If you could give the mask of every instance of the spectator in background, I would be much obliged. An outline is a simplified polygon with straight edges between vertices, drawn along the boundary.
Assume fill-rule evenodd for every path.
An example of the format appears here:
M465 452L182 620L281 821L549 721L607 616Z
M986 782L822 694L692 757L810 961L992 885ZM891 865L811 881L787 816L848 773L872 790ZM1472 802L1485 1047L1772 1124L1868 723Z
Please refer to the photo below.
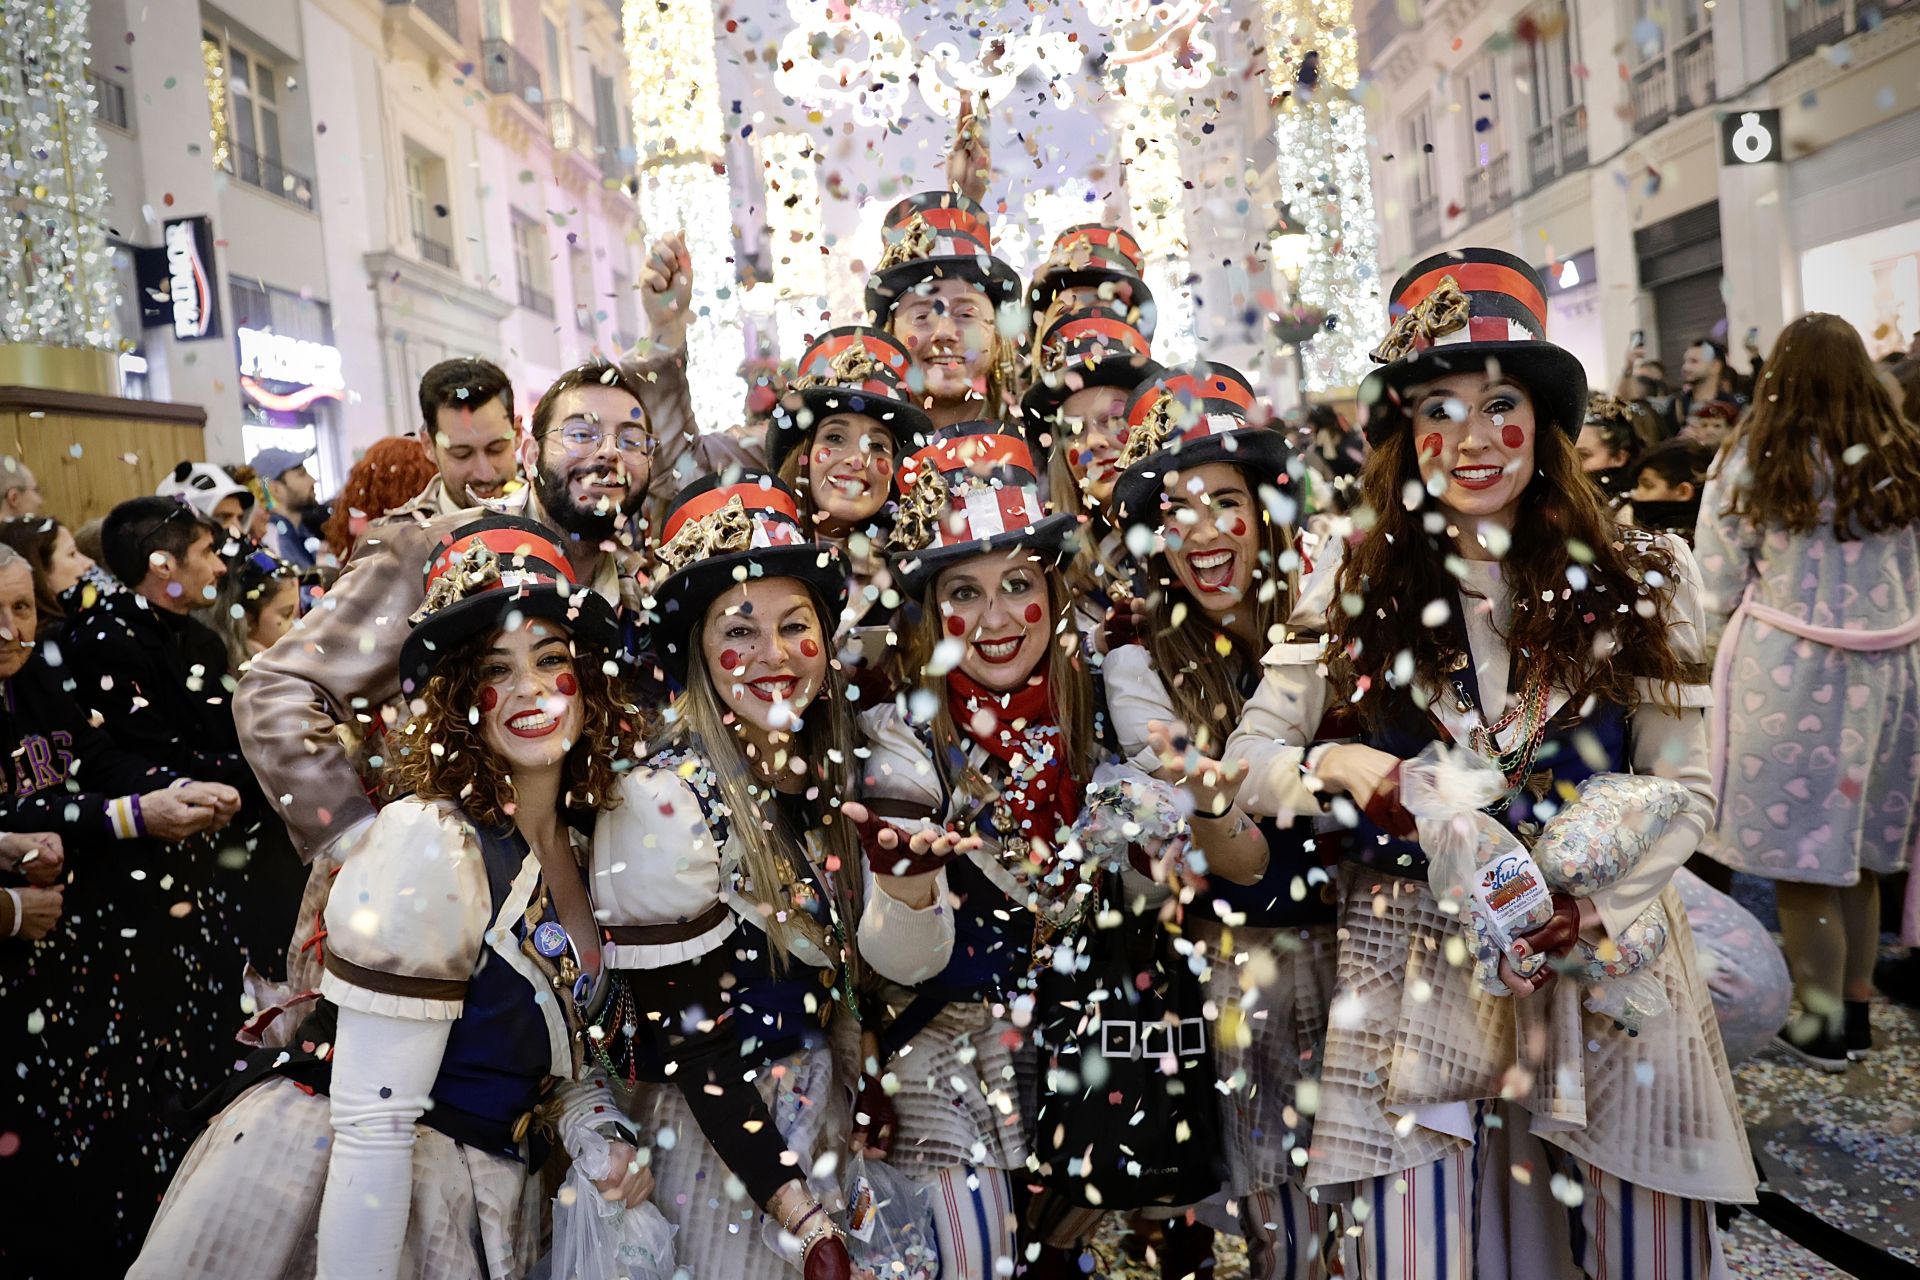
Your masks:
M203 462L181 461L157 488L157 496L173 498L188 505L202 517L236 536L244 531L255 503L253 492L236 481L222 468ZM106 561L111 569L113 563L110 555Z
M104 555L101 536L104 525L104 517L94 517L75 530L74 535L77 549L84 555L95 563L100 572L104 572Z
M77 593L95 568L95 562L79 550L73 533L55 518L35 516L0 520L0 540L22 556L33 572L38 623L38 643L43 647L63 639L68 615L79 611L85 604Z
M1739 416L1740 407L1728 400L1715 400L1695 405L1688 414L1680 434L1681 438L1706 447L1710 453L1716 453L1732 430Z
M42 508L43 498L34 474L22 462L10 455L0 455L0 519L38 514Z
M1604 493L1610 506L1618 509L1632 483L1632 464L1642 445L1634 420L1633 411L1626 402L1602 392L1589 394L1586 412L1575 446L1581 469Z
M301 611L301 570L282 560L265 547L242 545L226 558L226 573L219 585L213 607L209 612L209 625L226 646L228 660L236 677L244 674L253 659L290 630Z
M1365 441L1330 404L1312 404L1305 415L1310 441L1303 457L1314 478L1316 510L1344 513L1353 506L1357 495L1357 483L1366 452Z
M1658 444L1641 455L1630 469L1634 476L1627 514L1632 523L1652 531L1676 534L1692 544L1701 504L1701 494L1714 453L1706 447L1690 440L1676 439Z
M421 412L419 447L438 474L407 506L428 518L472 507L479 501L500 498L518 477L518 447L521 440L520 419L515 415L513 389L505 373L491 362L475 358L457 358L438 363L424 373L417 393Z
M271 534L270 512L266 489L251 466L239 465L227 469L230 476L238 483L246 487L253 496L253 504L249 509L246 523L242 533L245 539L254 543L264 543Z
M342 564L350 558L365 527L373 521L415 504L416 499L440 500L432 494L443 478L414 437L388 437L375 442L354 465L342 490L334 501L323 533L326 546Z
M300 569L316 568L327 513L317 501L315 478L305 465L311 455L280 448L267 448L255 453L250 465L266 486L270 500L269 537L262 540L278 558Z

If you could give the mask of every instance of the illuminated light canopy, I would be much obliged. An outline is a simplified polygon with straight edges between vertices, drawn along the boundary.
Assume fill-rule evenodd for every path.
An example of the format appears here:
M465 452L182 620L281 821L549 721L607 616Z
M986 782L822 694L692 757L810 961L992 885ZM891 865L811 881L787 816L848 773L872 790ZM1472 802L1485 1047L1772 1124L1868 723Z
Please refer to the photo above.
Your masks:
M0 156L9 196L0 224L0 268L4 275L4 295L0 297L0 341L110 350L116 346L116 292L106 231L105 148L94 122L94 106L87 78L89 4L84 0L7 0L0 8L7 56L0 70Z
M1274 93L1291 95L1276 117L1277 171L1283 198L1297 215L1308 242L1291 305L1324 310L1331 326L1312 340L1302 352L1306 391L1324 391L1355 386L1373 366L1367 355L1386 326L1379 284L1377 246L1364 111L1354 96L1358 64L1351 0L1264 0Z
M1137 67L1158 78L1168 93L1192 92L1209 82L1218 51L1200 33L1200 28L1216 7L1217 0L1086 0L1090 17L1112 34L1115 43L1108 60L1114 66Z
M632 96L633 125L640 165L640 208L649 236L683 231L692 261L692 309L688 329L688 376L697 419L705 431L734 426L746 393L738 370L745 348L731 259L734 251L729 183L719 165L724 145L712 6L708 5L635 3L624 6L624 33Z

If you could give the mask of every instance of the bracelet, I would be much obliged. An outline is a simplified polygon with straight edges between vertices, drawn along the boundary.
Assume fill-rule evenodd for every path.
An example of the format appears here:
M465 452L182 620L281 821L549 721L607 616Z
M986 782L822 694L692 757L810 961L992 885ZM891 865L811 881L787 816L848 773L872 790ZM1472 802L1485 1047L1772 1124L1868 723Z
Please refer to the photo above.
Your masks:
M130 797L133 827L138 837L145 838L147 831L141 806L140 796L136 794Z
M800 1228L815 1216L824 1212L823 1206L816 1200L811 1202L811 1207L794 1221L783 1223L783 1229L794 1236L799 1237Z
M805 1236L800 1238L799 1250L803 1263L814 1247L825 1239L838 1237L840 1233L830 1219L824 1219L821 1223Z
M22 899L19 892L15 888L8 887L3 890L11 900L12 910L12 923L7 935L10 938L17 937L21 931L24 921L24 911Z

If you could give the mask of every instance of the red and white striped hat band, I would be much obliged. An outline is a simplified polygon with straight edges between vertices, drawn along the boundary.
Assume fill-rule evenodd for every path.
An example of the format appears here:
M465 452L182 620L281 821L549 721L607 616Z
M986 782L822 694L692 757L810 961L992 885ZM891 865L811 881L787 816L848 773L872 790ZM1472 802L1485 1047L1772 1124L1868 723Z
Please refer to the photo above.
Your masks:
M885 399L902 399L902 385L909 362L908 350L885 332L863 326L848 326L823 335L803 354L791 390L809 390L820 387L836 387Z
M909 261L937 257L992 256L991 232L984 218L967 209L948 205L905 209L903 218L886 226L882 238L888 254Z
M1532 270L1500 261L1443 259L1403 281L1389 308L1392 319L1400 320L1447 286L1465 296L1468 309L1464 324L1419 324L1405 327L1413 354L1434 347L1473 343L1545 340L1547 328L1546 301Z
M1137 240L1124 230L1095 223L1071 227L1061 232L1055 239L1052 252L1057 255L1084 245L1091 251L1092 259L1088 265L1111 267L1140 275L1142 270L1143 255Z
M1150 359L1150 344L1137 328L1113 315L1083 315L1070 318L1055 325L1042 341L1042 364L1049 371L1062 369L1073 364L1090 366L1111 359Z
M737 498L752 524L750 547L755 549L802 544L807 541L796 504L785 491L751 482L729 485L720 485L691 497L668 514L663 528L662 543L671 542L686 524L720 512Z
M1025 439L996 430L966 431L963 427L910 456L902 462L897 477L898 491L904 495L912 489L923 468L931 467L952 487L962 475L998 482L1009 487L1037 487L1039 473Z
M1003 485L969 473L958 478L949 493L950 511L937 527L930 549L1000 537L1030 528L1045 517L1045 507L1036 484Z
M1180 438L1191 439L1245 429L1255 401L1250 386L1235 378L1216 373L1202 374L1183 372L1170 375L1153 384L1151 392L1139 396L1128 410L1128 427L1138 427L1155 413L1164 413Z
M425 586L430 596L439 582L458 566L470 565L482 557L472 549L483 546L490 553L498 575L485 582L483 590L512 589L529 585L556 586L570 591L577 585L563 551L554 542L531 535L527 530L511 527L486 528L444 543L426 569ZM463 594L481 594L476 589ZM471 585L481 587L477 580Z

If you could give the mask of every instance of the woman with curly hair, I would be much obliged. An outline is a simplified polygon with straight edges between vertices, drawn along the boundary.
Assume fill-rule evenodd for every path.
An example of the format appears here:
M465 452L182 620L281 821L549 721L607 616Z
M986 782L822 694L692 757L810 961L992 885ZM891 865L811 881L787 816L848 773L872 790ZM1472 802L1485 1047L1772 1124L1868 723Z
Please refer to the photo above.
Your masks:
M620 632L609 605L573 581L564 550L541 524L491 515L453 531L428 565L427 594L401 652L402 675L418 711L390 749L391 799L346 856L326 906L325 969L317 1006L283 1047L263 1050L183 1162L131 1274L138 1276L454 1277L525 1274L540 1254L543 1190L537 1171L556 1140L575 1158L604 1161L601 1193L633 1206L652 1188L602 1075L593 1070L583 1027L607 989L592 895L573 825L617 804L618 762L634 758L633 717L609 675Z
M1879 933L1878 877L1905 869L1917 834L1914 799L1920 776L1920 430L1897 409L1856 331L1838 316L1814 313L1787 326L1764 366L1763 385L1708 476L1695 534L1708 595L1709 636L1719 640L1714 768L1721 803L1710 855L1732 868L1775 880L1783 938L1802 1013L1781 1032L1781 1043L1805 1062L1836 1073L1872 1048L1868 1012Z
M1591 1276L1724 1275L1710 1202L1752 1200L1753 1172L1714 1016L1671 875L1695 849L1711 816L1697 570L1683 542L1620 528L1580 469L1574 442L1586 412L1586 381L1575 357L1545 340L1545 289L1525 261L1499 251L1467 248L1421 261L1393 289L1396 321L1362 393L1373 450L1363 472L1364 530L1341 556L1325 556L1303 593L1327 599L1325 646L1278 646L1225 754L1249 769L1238 800L1256 814L1334 815L1347 823L1339 956L1306 1184L1324 1198L1350 1186L1353 1203L1337 1203L1352 1274L1463 1277L1490 1271ZM1480 952L1461 925L1451 882L1430 886L1428 856L1399 797L1402 765L1436 742L1464 747L1504 775L1506 791L1484 812L1528 842L1551 813L1580 811L1580 785L1600 774L1669 778L1672 814L1624 874L1583 899L1555 893L1550 916L1507 948ZM1631 1031L1592 1007L1590 976L1599 960L1656 934L1638 957L1670 1008ZM1353 741L1312 746L1326 711L1342 706L1357 717ZM1530 1180L1503 1177L1508 1167L1534 1169Z
M349 560L366 525L409 503L433 481L437 473L434 463L422 452L417 438L409 437L387 437L373 443L351 469L345 485L333 503L331 513L322 529L325 542L342 564Z

